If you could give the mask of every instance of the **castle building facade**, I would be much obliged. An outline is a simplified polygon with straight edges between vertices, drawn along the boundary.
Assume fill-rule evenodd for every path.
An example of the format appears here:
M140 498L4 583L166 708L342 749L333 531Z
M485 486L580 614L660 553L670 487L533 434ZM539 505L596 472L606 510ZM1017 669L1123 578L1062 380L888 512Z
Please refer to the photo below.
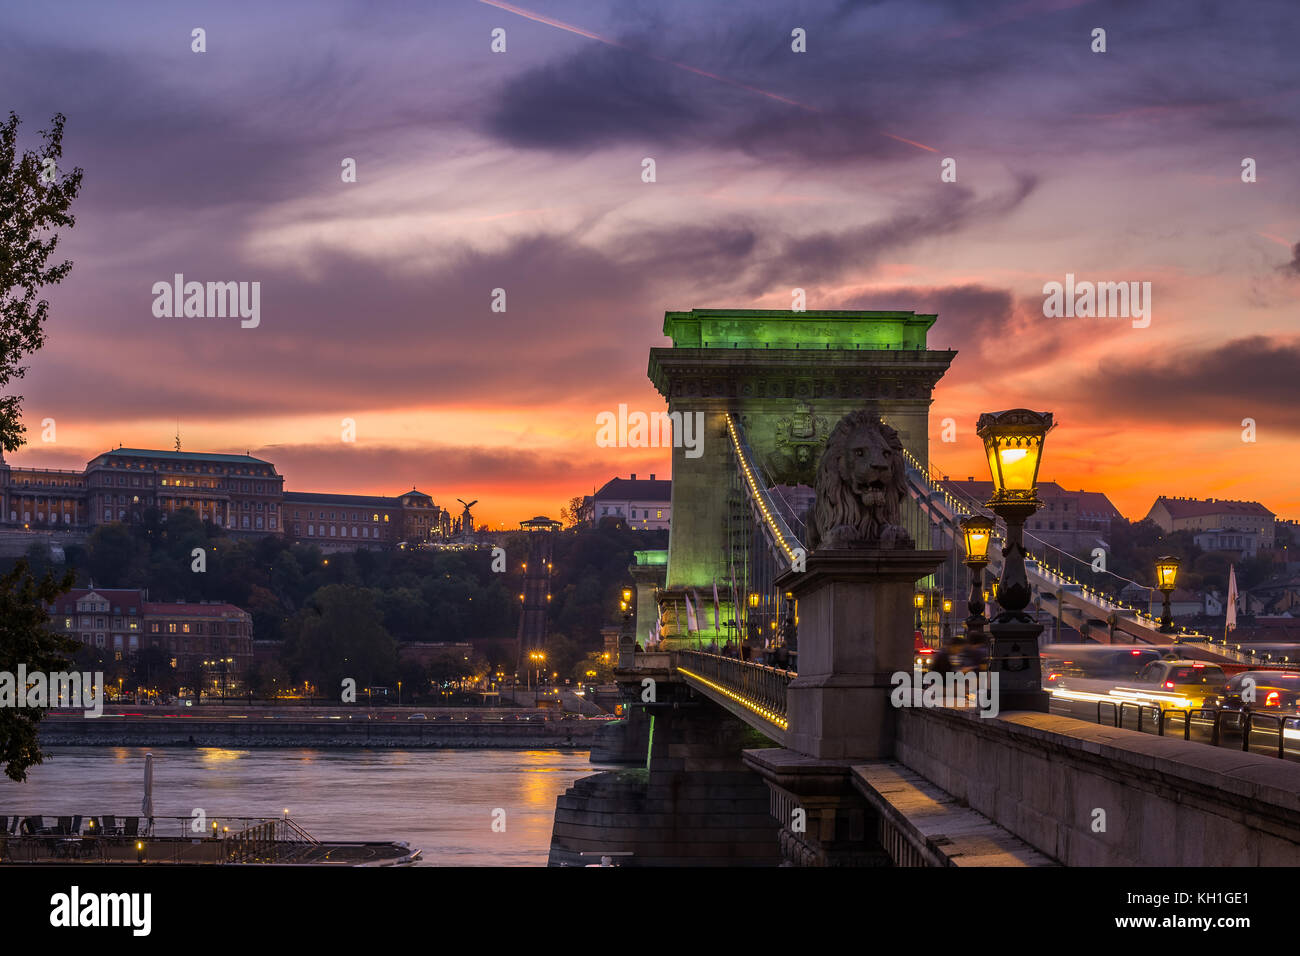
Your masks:
M0 529L88 533L101 523L138 523L150 508L165 516L182 509L193 509L200 518L236 537L276 535L295 541L311 541L340 548L369 547L436 540L450 533L450 514L436 505L430 496L414 489L396 497L287 492L274 463L247 455L118 448L94 457L83 471L12 467L0 457Z

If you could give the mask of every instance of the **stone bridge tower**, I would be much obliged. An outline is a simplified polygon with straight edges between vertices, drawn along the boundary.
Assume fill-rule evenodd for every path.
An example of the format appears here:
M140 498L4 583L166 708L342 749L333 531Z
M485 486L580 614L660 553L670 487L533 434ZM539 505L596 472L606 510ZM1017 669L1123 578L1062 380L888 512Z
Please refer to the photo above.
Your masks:
M927 349L926 335L938 316L907 311L808 311L698 309L665 313L664 331L674 345L651 349L647 376L668 402L669 413L703 414L703 429L698 456L683 446L672 451L672 517L666 589L709 588L713 580L726 580L728 495L734 470L724 415L728 411L741 417L754 456L778 484L812 485L827 433L845 413L868 406L897 431L905 448L924 464L928 459L928 416L933 389L957 353ZM922 530L916 547L928 547L928 536L913 512L908 525ZM919 510L908 500L904 509Z

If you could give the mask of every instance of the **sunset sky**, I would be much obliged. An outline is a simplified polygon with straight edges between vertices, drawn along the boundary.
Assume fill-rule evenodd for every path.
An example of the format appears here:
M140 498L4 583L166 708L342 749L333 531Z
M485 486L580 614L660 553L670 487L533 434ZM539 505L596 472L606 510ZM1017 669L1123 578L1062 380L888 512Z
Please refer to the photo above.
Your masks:
M938 312L929 344L961 353L934 394L930 458L953 476L987 476L972 427L979 412L1023 405L1057 414L1041 477L1107 493L1125 515L1140 519L1158 494L1258 499L1283 518L1300 510L1300 71L1295 64L1300 8L1293 0L1229 4L1099 2L585 3L577 0L221 3L39 3L0 12L0 107L22 117L23 145L34 148L54 112L66 113L65 161L86 171L62 253L76 262L68 280L52 290L48 342L21 383L29 443L10 464L76 468L111 446L171 448L178 420L185 450L251 453L275 462L289 490L395 494L416 485L445 507L477 497L476 517L495 526L559 508L616 475L670 471L667 450L597 448L595 417L604 410L665 408L646 377L647 349L664 345L663 312L696 307L789 309L792 287L806 288L808 307ZM193 281L260 281L261 325L245 330L235 318L155 318L151 286L178 273ZM1044 318L1043 283L1079 279L1152 283L1152 324L1139 330L1126 318ZM938 440L946 417L960 425L956 444ZM957 182L940 182L940 161L955 158ZM495 287L507 289L507 313L490 311ZM1095 27L1106 29L1107 53L1090 52ZM791 51L792 29L807 31L807 53ZM357 183L341 181L343 158L356 159ZM56 419L57 442L41 442L43 418ZM655 159L657 182L641 182L642 158ZM356 443L340 441L342 419L356 420ZM205 29L207 52L191 52L193 28ZM489 50L496 27L506 29L506 53ZM1256 160L1258 182L1242 183L1245 157ZM1257 442L1241 441L1246 417L1256 420Z

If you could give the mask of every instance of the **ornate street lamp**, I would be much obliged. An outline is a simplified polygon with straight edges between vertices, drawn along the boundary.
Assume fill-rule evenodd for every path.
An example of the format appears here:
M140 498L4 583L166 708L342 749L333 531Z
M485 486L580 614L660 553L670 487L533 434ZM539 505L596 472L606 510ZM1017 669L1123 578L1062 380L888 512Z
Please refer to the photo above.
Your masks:
M921 592L917 592L914 596L914 606L916 609L916 631L923 631L922 618L922 612L925 602L925 595Z
M1043 629L1025 610L1032 597L1025 570L1024 523L1041 505L1035 490L1046 432L1054 425L1052 414L1020 409L981 414L975 429L984 444L995 489L987 505L1005 522L1006 532L1003 550L1003 570L997 588L997 602L1002 610L988 627L992 637L988 670L997 674L1001 708L1047 712L1050 696L1042 690L1038 638Z
M975 641L983 641L983 631L987 621L984 615L987 592L982 589L983 571L988 562L988 551L994 527L994 520L984 515L970 515L961 522L966 554L965 564L970 571L971 587L968 603L969 616L965 621L968 639Z
M1180 560L1173 556L1162 556L1156 560L1157 587L1163 592L1163 611L1159 632L1164 633L1174 633L1171 605L1172 594L1176 586L1176 579L1180 564Z

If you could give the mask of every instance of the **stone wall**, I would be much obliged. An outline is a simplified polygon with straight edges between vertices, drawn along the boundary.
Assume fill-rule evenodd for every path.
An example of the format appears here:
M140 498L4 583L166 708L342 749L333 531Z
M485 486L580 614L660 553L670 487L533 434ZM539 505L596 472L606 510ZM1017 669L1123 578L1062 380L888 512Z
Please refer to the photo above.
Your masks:
M896 759L1052 859L1071 866L1275 866L1300 864L1300 765L1273 758L1039 713L1013 712L999 718L982 718L972 711L916 708L899 711Z

